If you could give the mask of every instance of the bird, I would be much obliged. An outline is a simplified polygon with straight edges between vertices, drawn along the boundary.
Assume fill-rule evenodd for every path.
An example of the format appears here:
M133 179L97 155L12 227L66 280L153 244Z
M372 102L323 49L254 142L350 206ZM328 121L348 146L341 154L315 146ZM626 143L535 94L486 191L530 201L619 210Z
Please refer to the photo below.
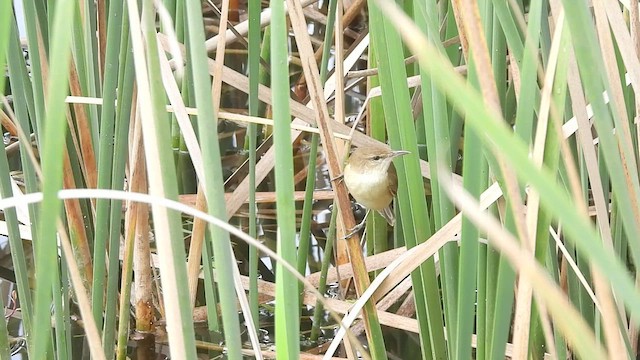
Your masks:
M367 209L367 213L372 210L378 211L391 227L395 225L395 217L391 206L393 198L396 196L398 184L396 171L392 159L411 153L403 150L392 150L379 146L364 146L356 148L349 157L343 171L343 179L348 190L356 201ZM364 220L352 230L348 236L358 231L364 224Z

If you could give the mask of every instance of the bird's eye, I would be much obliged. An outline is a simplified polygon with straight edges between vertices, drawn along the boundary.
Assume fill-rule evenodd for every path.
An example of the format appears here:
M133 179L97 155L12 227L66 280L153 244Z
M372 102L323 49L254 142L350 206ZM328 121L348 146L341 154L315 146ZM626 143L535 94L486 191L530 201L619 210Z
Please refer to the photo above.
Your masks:
M375 161L379 161L381 158L381 156L377 155L375 157L374 155L372 159Z

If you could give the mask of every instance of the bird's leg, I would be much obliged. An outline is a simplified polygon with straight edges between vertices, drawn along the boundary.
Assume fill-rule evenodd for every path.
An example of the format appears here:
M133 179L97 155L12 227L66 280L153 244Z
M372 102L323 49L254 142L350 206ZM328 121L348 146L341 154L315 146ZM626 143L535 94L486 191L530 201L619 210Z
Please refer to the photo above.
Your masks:
M349 230L349 233L342 239L348 239L350 238L357 233L363 228L366 223L367 218L370 212L370 211L368 208L365 216L361 222L353 227L353 228Z

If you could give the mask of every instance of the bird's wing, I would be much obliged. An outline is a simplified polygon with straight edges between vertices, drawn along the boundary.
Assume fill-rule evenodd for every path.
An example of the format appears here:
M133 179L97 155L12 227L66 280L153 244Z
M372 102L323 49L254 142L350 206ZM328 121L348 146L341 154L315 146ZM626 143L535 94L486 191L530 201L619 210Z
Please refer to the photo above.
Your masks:
M394 199L397 193L398 184L397 177L397 173L393 163L391 163L388 170L388 190ZM387 206L379 212L385 219L390 226L395 226L395 215L393 209L393 199L392 203Z
M397 173L395 167L393 163L391 163L388 170L388 187L390 194L391 192L392 197L395 197L397 193L398 183L397 177Z

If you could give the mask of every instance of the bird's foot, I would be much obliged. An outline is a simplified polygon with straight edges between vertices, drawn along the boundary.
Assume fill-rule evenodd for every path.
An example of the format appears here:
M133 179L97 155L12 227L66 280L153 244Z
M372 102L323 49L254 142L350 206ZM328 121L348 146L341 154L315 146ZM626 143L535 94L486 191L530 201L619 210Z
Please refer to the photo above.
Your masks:
M330 181L333 182L340 182L344 180L344 175L342 174L339 175L334 178L331 178Z
M345 240L350 238L357 233L365 226L366 222L366 215L365 217L360 223L356 225L352 228L349 231L342 239Z

